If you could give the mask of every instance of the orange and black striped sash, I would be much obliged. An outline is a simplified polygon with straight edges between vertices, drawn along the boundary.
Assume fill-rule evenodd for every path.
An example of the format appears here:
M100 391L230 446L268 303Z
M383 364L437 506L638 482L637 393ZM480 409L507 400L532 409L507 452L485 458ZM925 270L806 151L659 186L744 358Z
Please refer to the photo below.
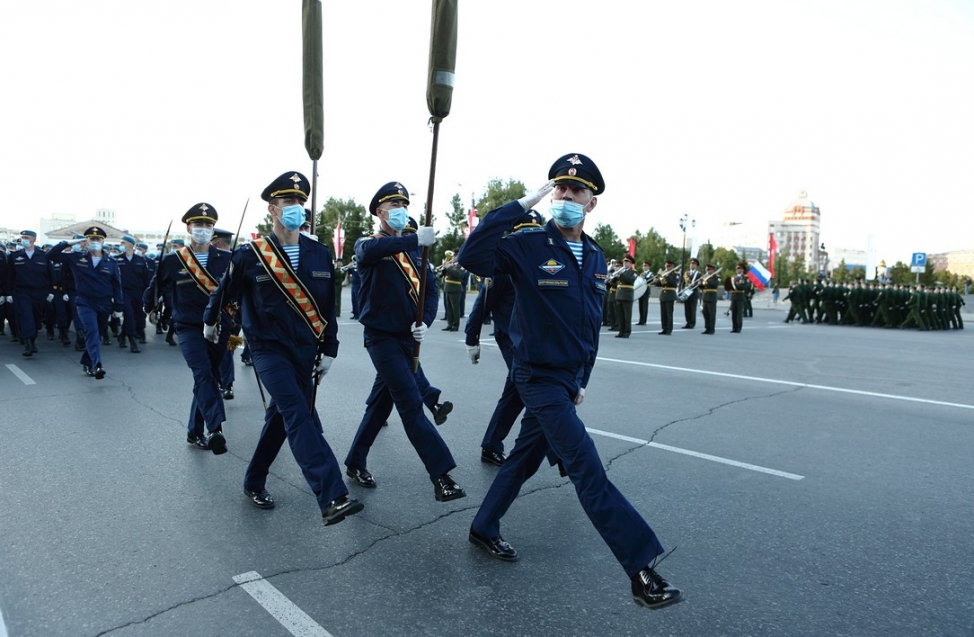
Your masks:
M258 261L278 288L284 295L290 307L297 313L319 341L323 339L327 322L322 316L311 294L292 269L286 257L272 241L266 238L259 238L250 243L258 257Z
M199 262L193 251L186 247L181 247L176 253L185 268L202 293L208 295L217 290L219 284L212 276Z

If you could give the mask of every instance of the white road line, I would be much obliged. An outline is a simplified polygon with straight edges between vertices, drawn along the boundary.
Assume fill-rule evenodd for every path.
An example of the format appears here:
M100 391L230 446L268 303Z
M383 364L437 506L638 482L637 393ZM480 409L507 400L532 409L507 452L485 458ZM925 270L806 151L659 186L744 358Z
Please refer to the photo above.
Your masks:
M843 393L936 405L966 409L974 409L974 405L925 399L867 391L781 380L718 372L648 363L635 361L598 357L602 361L692 373L768 383Z
M662 444L625 436L591 428L586 428L589 433L608 437L624 441L691 456L736 467L794 480L803 480L803 476L742 462Z
M232 577L233 579L295 637L333 637L333 635L319 625L271 584L262 578L259 573L253 571Z
M0 610L0 637L8 637L8 634L3 617L2 610Z
M37 383L14 364L7 364L6 367L26 385L34 385Z

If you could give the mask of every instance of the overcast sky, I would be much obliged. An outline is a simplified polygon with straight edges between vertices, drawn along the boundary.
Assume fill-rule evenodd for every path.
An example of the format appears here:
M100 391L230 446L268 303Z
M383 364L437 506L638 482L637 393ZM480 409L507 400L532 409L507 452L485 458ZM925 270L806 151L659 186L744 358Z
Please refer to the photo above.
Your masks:
M822 239L830 248L865 249L871 232L878 259L908 261L911 252L974 249L974 160L974 3L969 0L800 0L671 2L606 0L473 0L460 3L456 80L451 115L442 123L433 209L442 220L456 191L467 201L494 177L519 179L532 188L544 184L551 161L568 151L587 154L599 164L607 186L589 226L609 222L621 237L654 227L672 242L680 243L679 217L685 213L696 220L700 241L716 235L724 221L743 222L762 229L805 190L822 211ZM0 226L34 225L54 212L69 212L84 220L101 206L117 211L118 225L133 230L163 229L197 201L216 206L223 226L234 229L248 196L252 198L245 226L253 227L267 211L258 194L274 177L288 170L312 171L302 139L300 0L172 0L156 3L121 0L5 0L0 7L0 78L4 95L0 129L0 188L7 196ZM319 165L319 203L331 196L367 203L380 184L397 179L410 188L417 213L426 197L431 145L425 98L431 2L420 0L324 1L325 149Z

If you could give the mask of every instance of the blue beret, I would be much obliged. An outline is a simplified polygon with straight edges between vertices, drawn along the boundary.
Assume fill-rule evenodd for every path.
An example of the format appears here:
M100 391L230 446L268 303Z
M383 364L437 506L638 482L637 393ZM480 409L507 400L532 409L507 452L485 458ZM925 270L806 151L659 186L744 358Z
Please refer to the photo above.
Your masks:
M134 246L137 242L138 241L136 239L130 235L124 235L121 239L122 241L126 241L133 244Z
M136 247L144 250L148 250L148 246L146 243L142 242L141 242L137 244Z
M573 153L560 158L551 166L548 177L557 183L566 182L572 183L592 190L594 194L599 195L604 192L604 182L599 170L593 161L584 155Z
M19 234L30 236L35 238L37 237L37 233L35 231L31 230L24 230Z
M182 217L182 222L187 224L197 221L216 223L218 216L217 212L213 206L204 202L195 205L188 210Z
M379 205L387 201L398 200L404 200L407 205L409 204L408 191L400 182L389 182L380 188L370 202L369 211L374 216Z
M261 196L265 202L278 197L295 197L306 201L310 196L310 185L306 177L300 173L295 171L291 171L281 175L265 188Z
M182 239L176 238L178 239L174 239L170 242L174 245L185 246L185 241Z

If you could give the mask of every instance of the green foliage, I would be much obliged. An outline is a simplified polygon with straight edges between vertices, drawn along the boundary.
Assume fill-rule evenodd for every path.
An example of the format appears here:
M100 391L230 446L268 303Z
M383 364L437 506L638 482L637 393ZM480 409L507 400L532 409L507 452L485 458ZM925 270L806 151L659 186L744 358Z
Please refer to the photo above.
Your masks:
M354 251L354 243L361 236L371 234L374 230L374 218L361 204L357 204L354 199L341 200L331 197L324 204L316 219L316 234L321 242L334 252L333 240L336 224L340 218L345 235L345 240L343 244L343 255L345 262L349 261Z
M591 235L594 241L601 247L606 258L613 259L622 260L627 251L627 246L616 234L612 227L606 224L599 223L596 227L594 233Z
M740 260L735 250L721 247L714 250L712 262L719 268L721 268L721 279L734 275L736 266Z
M476 201L475 205L478 215L481 219L488 213L513 200L517 200L526 194L526 189L523 183L517 180L510 179L505 183L501 179L495 178L489 181L480 198Z
M439 237L430 250L430 263L441 264L446 250L458 252L464 241L463 230L467 222L467 212L459 194L455 194L451 200L451 210L445 214L450 224L450 229L448 233Z
M266 236L272 233L273 229L273 222L270 213L267 213L264 218L263 222L257 224L257 232L262 236Z
M641 269L642 261L646 260L650 262L651 271L655 272L662 268L667 254L668 245L664 238L654 229L650 228L644 235L641 231L637 231L632 235L636 242L636 252L635 257L637 265L637 269Z

